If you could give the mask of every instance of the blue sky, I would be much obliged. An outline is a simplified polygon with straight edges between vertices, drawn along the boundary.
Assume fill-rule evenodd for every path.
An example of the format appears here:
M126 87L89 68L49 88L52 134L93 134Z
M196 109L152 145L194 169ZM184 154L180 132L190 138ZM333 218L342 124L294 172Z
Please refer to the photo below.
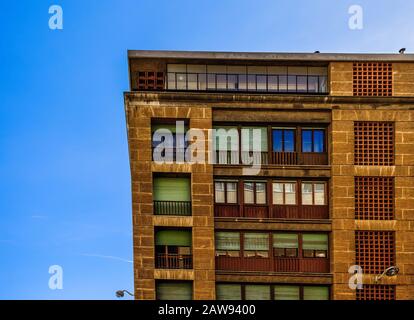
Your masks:
M218 51L345 52L396 52L403 46L410 52L414 52L414 3L405 0L347 1L318 0L314 1L261 1L225 0L221 1L55 0L21 0L0 2L0 234L0 299L114 299L114 291L121 288L133 290L130 177L122 92L128 89L127 49L214 50ZM351 31L348 26L348 7L358 3L364 10L364 29ZM50 30L48 9L53 3L63 7L63 30ZM58 264L63 267L63 290L49 290L49 266Z

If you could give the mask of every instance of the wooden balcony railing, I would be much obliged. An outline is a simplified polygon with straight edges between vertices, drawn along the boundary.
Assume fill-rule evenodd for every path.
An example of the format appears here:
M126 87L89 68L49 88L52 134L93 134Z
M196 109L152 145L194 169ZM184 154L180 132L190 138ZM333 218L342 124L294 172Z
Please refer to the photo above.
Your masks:
M237 271L257 271L280 272L302 272L323 273L327 273L330 271L329 266L329 259L325 258L281 258L277 257L271 258L249 257L240 257L218 256L216 259L216 270Z
M216 164L226 164L231 165L246 164L279 165L328 165L328 154L324 153L308 152L310 153L294 152L251 152L243 151L239 153L238 151L216 151Z
M329 219L329 206L325 205L322 206L318 205L272 205L270 208L266 205L250 205L246 204L242 205L236 204L216 204L214 205L215 217L236 217L257 218L290 219Z
M320 206L322 205L300 205L302 206L294 205L273 205L271 209L271 218L297 219L329 219L329 207L326 205Z
M191 205L191 201L153 201L154 207L154 214L157 215L171 215L190 216L192 213Z
M192 255L170 254L156 254L156 268L163 269L192 269Z

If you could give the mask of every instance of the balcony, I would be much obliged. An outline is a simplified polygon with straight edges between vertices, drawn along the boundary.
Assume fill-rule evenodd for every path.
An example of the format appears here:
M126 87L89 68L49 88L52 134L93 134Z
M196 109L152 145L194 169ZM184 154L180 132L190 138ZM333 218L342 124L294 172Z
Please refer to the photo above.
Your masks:
M328 165L328 154L325 152L320 153L316 152L241 152L240 154L236 151L216 151L216 164L234 165L241 164L252 164L250 163L265 165ZM241 155L241 161L239 160Z
M168 72L166 82L166 90L189 91L238 92L277 93L289 93L312 94L328 94L327 79L327 75L313 75L259 74L241 74L219 73L201 73L179 72Z
M285 219L329 219L329 209L328 205L270 205L272 206L263 205L219 204L216 203L214 207L215 217L232 218L230 217L238 218L236 217L252 218Z
M192 212L192 208L191 201L159 201L155 200L154 202L153 200L154 208L154 214L157 215L170 215L187 216L191 216Z
M163 269L192 269L192 255L174 254L165 254L157 253L156 256L156 268Z
M216 259L216 269L224 271L248 271L271 272L298 272L321 273L325 273L329 272L329 259L325 258L282 258L276 257L272 258L250 257L247 258L243 257L217 256Z

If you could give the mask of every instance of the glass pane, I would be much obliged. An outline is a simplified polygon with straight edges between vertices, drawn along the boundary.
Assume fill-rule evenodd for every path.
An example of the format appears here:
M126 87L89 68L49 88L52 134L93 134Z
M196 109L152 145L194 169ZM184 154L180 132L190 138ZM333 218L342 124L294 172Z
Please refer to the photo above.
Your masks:
M298 247L298 234L292 233L274 233L273 236L273 247L276 248L290 248L297 249Z
M217 74L217 89L220 90L226 90L227 88L227 79L225 74Z
M287 91L287 76L282 75L278 77L279 81L279 91L282 92Z
M297 76L297 91L300 92L307 92L307 76Z
M227 203L237 203L237 183L233 182L229 182L228 184L227 182Z
M215 182L215 202L218 203L224 203L225 201L224 186L224 182Z
M314 152L324 152L324 130L314 130Z
M293 205L296 204L296 183L285 183L285 204Z
M244 250L257 250L268 251L269 249L269 236L268 234L260 233L245 233L244 236Z
M293 76L289 75L288 78L288 91L295 92L297 90L296 83L296 76Z
M184 73L177 73L176 76L177 81L176 88L179 90L186 90L187 88L187 75Z
M305 152L312 152L312 130L302 130L302 151Z
M314 193L315 201L315 205L325 205L325 184L323 183L315 183L314 185L314 189L315 195Z
M294 152L295 150L295 140L294 135L295 137L295 131L293 130L284 130L284 151L287 152Z
M235 284L218 284L216 287L216 292L217 300L241 300L241 285Z
M302 204L305 205L311 205L313 204L312 197L312 183L302 183Z
M207 74L207 89L212 90L216 90L216 75L214 74Z
M283 197L283 183L273 183L273 204L277 204L282 205L284 204Z
M281 152L283 151L282 134L283 131L279 129L277 129L272 131L273 139L273 151L277 152Z
M217 250L240 250L240 234L237 232L216 232L215 235L215 245Z
M329 288L327 287L308 286L303 288L304 300L329 300Z
M249 75L247 76L248 80L248 90L255 91L256 91L256 75Z
M300 287L298 286L284 285L275 285L274 288L274 300L300 300Z
M255 203L254 202L254 183L250 182L245 182L244 185L244 203L251 204Z
M267 89L267 76L265 75L258 75L257 78L257 90L264 91L268 90Z
M248 300L270 300L270 286L268 285L246 285L245 288L245 299Z
M192 282L184 283L170 281L167 282L163 282L157 283L156 290L156 295L158 300L192 300Z
M308 79L308 91L313 93L317 93L318 91L318 77L316 76L309 76Z
M256 183L256 203L259 204L265 204L266 202L266 184L264 183Z
M174 246L182 246L191 247L192 241L192 236L191 231L181 230L160 230L155 233L155 244L159 246L159 245Z
M269 75L268 78L268 91L277 91L278 89L278 77L274 75Z
M198 82L197 78L197 74L187 74L188 84L188 90L197 90L197 86Z
M303 249L306 250L328 250L328 235L326 234L304 234L302 235L303 243Z

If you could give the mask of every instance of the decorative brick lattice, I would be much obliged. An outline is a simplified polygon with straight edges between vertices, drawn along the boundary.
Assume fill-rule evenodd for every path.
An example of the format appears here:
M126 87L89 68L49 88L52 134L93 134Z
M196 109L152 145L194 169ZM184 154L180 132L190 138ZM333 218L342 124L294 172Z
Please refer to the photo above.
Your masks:
M164 72L145 71L142 71L138 72L138 89L141 90L163 90L164 88Z
M394 179L391 177L355 177L355 219L376 220L392 220L394 217Z
M363 284L363 289L359 290L356 290L356 300L395 300L395 286L391 285L381 285L373 284L367 285Z
M362 267L364 274L380 274L387 268L395 264L395 236L393 231L356 231L355 234L356 260L356 264Z
M392 96L392 63L353 63L353 96Z
M356 121L354 124L354 136L355 140L354 161L355 165L394 165L394 122L366 122Z

